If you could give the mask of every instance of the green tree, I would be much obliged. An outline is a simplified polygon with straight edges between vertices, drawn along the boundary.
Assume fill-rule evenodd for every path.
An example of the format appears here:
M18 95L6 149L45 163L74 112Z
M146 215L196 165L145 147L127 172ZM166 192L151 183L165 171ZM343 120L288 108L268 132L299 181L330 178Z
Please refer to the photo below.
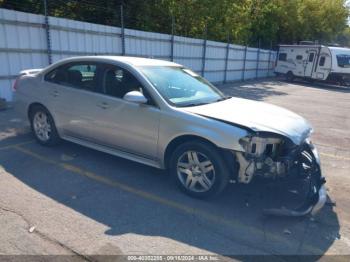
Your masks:
M228 36L232 42L239 44L247 44L255 46L260 42L262 47L268 47L271 43L296 43L302 40L318 41L321 43L338 42L344 45L350 45L348 21L349 8L346 4L346 0L79 0L48 0L50 15L109 25L120 26L120 5L124 5L125 26L129 28L166 33L171 33L172 29L171 22L173 16L175 21L175 33L178 35L201 38L206 34L209 40L227 41ZM0 7L35 13L43 13L43 0L0 0Z

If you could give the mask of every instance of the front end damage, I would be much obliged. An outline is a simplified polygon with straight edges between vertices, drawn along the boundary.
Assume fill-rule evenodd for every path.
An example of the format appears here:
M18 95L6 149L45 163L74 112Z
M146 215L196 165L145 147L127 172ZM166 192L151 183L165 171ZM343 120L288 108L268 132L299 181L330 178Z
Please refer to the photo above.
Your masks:
M286 137L269 133L261 133L241 138L240 143L244 149L244 152L234 152L237 161L239 165L238 175L236 179L240 183L249 184L254 177L261 177L265 179L271 179L277 181L285 180L289 181L298 180L303 180L307 185L308 191L304 202L294 209L280 208L265 209L263 213L267 215L286 216L303 216L308 214L315 215L324 205L326 201L326 191L324 186L325 180L321 173L320 162L318 154L316 149L311 142L307 139L299 145L296 145Z

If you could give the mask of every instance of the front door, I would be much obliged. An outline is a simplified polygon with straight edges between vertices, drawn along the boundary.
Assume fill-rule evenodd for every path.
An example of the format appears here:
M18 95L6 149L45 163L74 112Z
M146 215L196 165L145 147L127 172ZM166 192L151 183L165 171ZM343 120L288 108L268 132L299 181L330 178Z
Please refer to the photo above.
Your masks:
M92 128L94 135L94 139L98 144L110 146L124 152L133 154L153 160L157 159L158 132L160 117L160 110L153 102L144 88L140 83L128 70L112 65L105 65L101 78L101 83L104 91L104 95L96 95L96 106L97 111ZM147 104L139 104L126 101L123 98L126 93L135 90L142 92L149 101Z

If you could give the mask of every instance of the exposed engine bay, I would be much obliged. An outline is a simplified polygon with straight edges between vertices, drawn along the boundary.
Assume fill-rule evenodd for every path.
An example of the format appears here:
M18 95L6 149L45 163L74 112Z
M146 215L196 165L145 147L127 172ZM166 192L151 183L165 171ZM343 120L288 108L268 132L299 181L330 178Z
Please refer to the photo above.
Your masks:
M259 175L268 178L284 177L286 174L286 163L279 159L278 158L279 152L282 145L282 139L278 138L251 137L241 141L245 148L246 153L237 152L236 156L240 165L239 173L238 178L238 182L243 183L250 183L254 175Z
M239 166L237 178L237 182L247 184L251 182L254 177L261 177L267 179L277 180L290 179L297 179L304 180L308 185L309 192L306 202L301 205L295 210L278 209L268 210L265 213L272 215L300 216L310 213L316 213L315 205L323 205L326 199L326 195L322 186L326 180L321 176L321 172L318 153L310 141L307 139L300 145L296 145L285 137L267 133L241 138L240 143L246 152L235 152L235 156Z

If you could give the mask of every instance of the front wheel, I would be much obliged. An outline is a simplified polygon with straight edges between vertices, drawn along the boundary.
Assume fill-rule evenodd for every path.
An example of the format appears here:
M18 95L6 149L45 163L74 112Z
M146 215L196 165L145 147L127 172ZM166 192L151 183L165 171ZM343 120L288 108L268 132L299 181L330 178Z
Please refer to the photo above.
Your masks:
M172 175L175 179L180 189L190 196L198 198L206 198L218 194L225 188L229 181L229 170L224 160L220 157L219 150L211 144L200 141L194 141L185 143L179 146L174 152L171 159L170 167Z
M50 146L57 144L60 140L55 124L51 115L48 111L47 109L42 106L36 106L31 110L30 114L30 118L31 128L34 135L36 139L40 144Z

